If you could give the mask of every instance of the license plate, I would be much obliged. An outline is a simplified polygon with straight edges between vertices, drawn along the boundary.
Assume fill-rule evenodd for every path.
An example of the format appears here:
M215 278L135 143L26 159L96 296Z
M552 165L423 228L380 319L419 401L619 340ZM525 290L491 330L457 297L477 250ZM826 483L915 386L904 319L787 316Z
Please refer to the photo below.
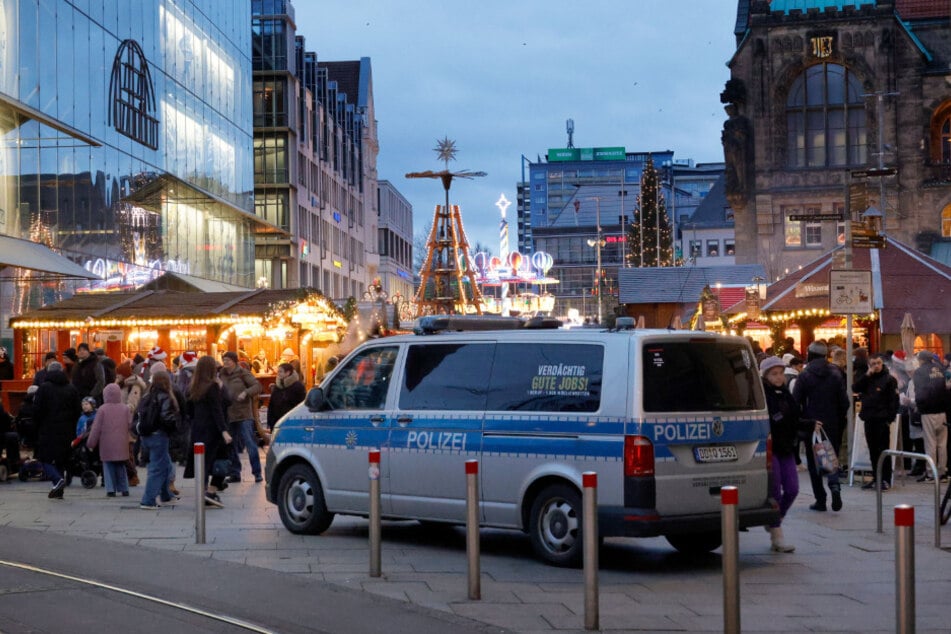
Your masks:
M702 463L729 462L738 460L736 449L734 445L725 445L721 446L711 446L693 447L694 455L697 462Z

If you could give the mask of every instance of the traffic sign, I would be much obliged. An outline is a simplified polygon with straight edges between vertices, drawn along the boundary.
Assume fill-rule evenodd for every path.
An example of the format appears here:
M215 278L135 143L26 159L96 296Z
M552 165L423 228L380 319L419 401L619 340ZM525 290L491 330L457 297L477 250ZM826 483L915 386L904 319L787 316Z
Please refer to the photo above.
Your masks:
M852 248L871 248L882 249L886 247L886 241L885 236L879 235L865 236L857 235L852 237Z

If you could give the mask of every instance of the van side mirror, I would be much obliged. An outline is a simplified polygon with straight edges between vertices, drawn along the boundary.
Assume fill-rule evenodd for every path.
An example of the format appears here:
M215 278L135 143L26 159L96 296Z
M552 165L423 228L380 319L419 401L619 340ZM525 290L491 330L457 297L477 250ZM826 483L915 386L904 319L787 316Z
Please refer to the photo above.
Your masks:
M324 409L325 399L322 388L318 387L313 387L308 392L305 399L305 404L310 412L317 412Z

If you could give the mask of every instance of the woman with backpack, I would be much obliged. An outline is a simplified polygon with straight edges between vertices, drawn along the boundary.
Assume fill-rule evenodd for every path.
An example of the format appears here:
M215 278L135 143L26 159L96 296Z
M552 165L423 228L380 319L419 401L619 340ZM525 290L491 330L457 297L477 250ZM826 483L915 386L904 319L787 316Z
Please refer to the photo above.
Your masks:
M143 445L148 451L150 456L147 471L145 490L139 508L150 510L161 508L156 502L156 497L160 498L162 504L173 504L178 498L170 492L168 484L174 468L169 453L169 436L177 430L181 411L172 391L170 376L166 371L151 372L151 384L148 394L143 398L138 407L136 429Z

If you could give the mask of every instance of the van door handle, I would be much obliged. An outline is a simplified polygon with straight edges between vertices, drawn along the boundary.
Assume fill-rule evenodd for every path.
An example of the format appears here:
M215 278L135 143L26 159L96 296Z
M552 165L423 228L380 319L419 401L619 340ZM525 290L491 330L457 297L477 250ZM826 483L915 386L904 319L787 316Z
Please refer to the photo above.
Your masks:
M385 418L382 416L376 415L378 416L371 416L369 420L374 427L378 426L384 422Z
M405 427L413 421L413 418L410 416L402 416L397 418L397 422L401 427Z

